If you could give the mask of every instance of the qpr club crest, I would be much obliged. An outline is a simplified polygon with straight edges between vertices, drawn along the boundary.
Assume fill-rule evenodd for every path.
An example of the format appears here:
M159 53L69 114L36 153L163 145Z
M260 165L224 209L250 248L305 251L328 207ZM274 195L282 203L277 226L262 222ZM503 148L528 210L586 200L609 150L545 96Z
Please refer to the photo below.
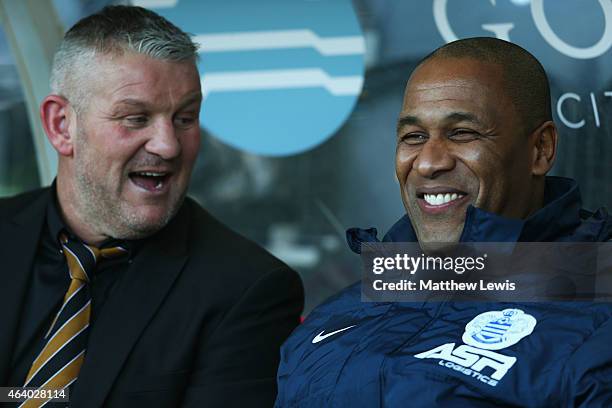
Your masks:
M479 314L467 324L462 339L464 343L481 349L490 350L499 350L513 345L532 333L537 322L535 318L519 309L505 309L501 311L490 311Z

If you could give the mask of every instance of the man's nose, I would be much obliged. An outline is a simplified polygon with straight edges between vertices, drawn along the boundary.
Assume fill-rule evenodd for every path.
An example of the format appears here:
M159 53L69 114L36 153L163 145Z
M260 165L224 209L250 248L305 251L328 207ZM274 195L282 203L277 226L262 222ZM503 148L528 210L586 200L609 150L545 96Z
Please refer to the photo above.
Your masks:
M170 160L180 155L181 151L181 144L176 130L173 124L172 120L161 120L151 129L152 133L145 147L148 152L156 155L165 160Z
M448 141L444 139L436 137L430 137L424 144L413 164L413 169L415 169L420 176L427 178L435 178L440 174L452 170L455 166L455 159L450 153L447 145Z

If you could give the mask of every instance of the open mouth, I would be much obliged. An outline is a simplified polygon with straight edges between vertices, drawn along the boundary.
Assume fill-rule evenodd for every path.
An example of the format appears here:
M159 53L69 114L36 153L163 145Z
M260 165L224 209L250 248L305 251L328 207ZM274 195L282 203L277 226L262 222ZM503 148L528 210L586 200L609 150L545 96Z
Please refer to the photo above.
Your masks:
M141 172L133 172L129 173L129 177L132 182L137 186L148 191L155 192L162 191L167 184L171 174L167 172L159 172L143 171Z

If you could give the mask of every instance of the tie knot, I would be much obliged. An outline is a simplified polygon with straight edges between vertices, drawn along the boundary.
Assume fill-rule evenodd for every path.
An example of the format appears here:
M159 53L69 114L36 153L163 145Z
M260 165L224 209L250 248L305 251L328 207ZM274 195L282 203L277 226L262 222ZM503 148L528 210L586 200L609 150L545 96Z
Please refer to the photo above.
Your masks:
M100 249L86 244L74 239L69 238L63 232L60 236L61 245L68 264L71 279L77 279L85 282L89 282L92 275L98 262L103 259L108 259L120 256L126 254L127 250L121 246L108 247Z

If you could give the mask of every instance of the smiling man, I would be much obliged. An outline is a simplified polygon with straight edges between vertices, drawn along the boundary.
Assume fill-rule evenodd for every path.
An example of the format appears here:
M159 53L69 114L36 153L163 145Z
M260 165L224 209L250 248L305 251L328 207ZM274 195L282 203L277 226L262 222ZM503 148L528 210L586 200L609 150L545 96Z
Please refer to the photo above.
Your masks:
M351 407L492 407L505 406L550 407L562 406L603 407L612 405L612 349L607 345L612 335L612 307L605 303L454 302L452 292L439 301L411 302L362 302L361 282L351 286L314 310L283 346L278 378L279 390L276 407L346 406ZM600 242L612 239L612 222L604 208L592 212L581 209L579 189L573 180L546 176L554 162L557 139L556 127L552 120L549 85L543 67L530 53L515 44L492 38L471 38L449 43L421 60L407 84L397 127L396 172L406 213L383 238L383 242L416 242L425 253L461 242ZM350 248L359 253L362 243L378 242L376 229L350 229L347 234Z
M54 58L51 80L52 93L41 102L40 114L44 130L59 156L57 178L51 187L0 200L0 233L3 238L0 295L0 385L48 390L47 394L32 394L22 407L39 407L69 391L70 407L144 407L211 406L216 407L271 406L277 393L275 379L280 345L298 323L304 297L298 275L258 246L228 229L185 195L200 145L199 111L202 98L200 78L196 64L197 48L188 35L155 13L139 7L114 6L79 21L66 34Z
M554 160L557 136L551 113L549 90L545 72L537 61L520 49L509 45L498 47L494 40L482 39L480 43L499 48L469 48L476 40L442 48L424 60L413 73L408 83L398 123L396 169L404 204L419 242L425 247L432 243L459 241L465 225L466 215L470 206L510 219L524 219L541 207L544 199L545 174L551 169Z

